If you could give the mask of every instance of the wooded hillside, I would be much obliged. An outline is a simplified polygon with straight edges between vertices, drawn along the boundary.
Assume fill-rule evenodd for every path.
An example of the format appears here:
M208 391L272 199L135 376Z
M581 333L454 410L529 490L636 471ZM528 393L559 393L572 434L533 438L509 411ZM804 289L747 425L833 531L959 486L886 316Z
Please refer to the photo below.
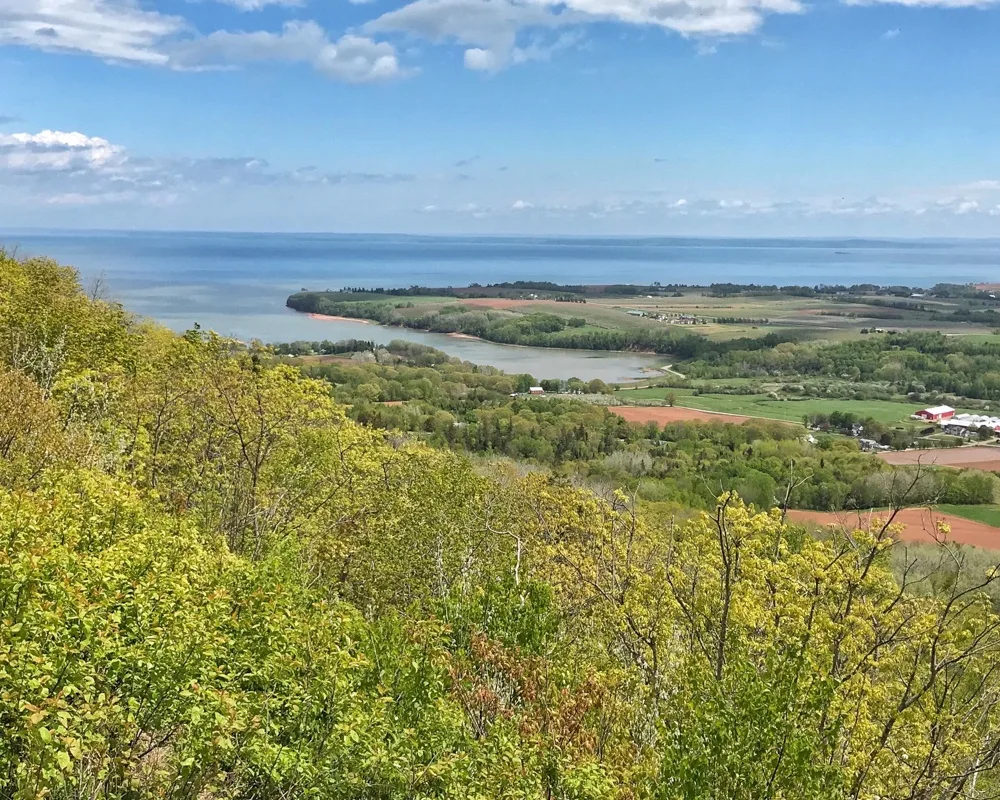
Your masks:
M602 498L541 472L508 468L477 472L462 456L349 420L324 381L310 379L260 351L197 330L177 337L83 291L74 272L49 261L0 256L0 796L16 798L518 798L711 800L990 797L1000 789L992 773L1000 753L1000 620L981 591L999 575L967 573L961 552L943 543L939 571L893 578L890 524L818 541L726 493L711 511L674 516L622 493ZM903 503L908 485L893 488Z

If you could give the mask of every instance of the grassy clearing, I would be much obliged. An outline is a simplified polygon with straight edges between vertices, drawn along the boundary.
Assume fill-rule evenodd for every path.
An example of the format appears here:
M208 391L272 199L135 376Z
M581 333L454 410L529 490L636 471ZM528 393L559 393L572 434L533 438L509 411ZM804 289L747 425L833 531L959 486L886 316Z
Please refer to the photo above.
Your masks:
M799 422L808 414L828 414L834 411L850 412L863 417L871 417L887 425L910 423L909 416L916 409L912 403L874 400L851 400L831 398L809 398L776 400L766 395L742 395L704 394L694 395L690 389L646 388L617 393L619 398L626 402L646 399L665 400L671 392L676 397L676 405L690 408Z
M943 513L953 514L967 519L1000 528L1000 505L950 505L946 504L937 506L937 510Z
M331 364L338 363L348 365L357 364L349 355L313 354L315 355L293 356L283 356L281 360L287 360L287 362L299 366L308 365Z
M862 328L878 327L899 330L936 330L955 335L969 335L970 326L916 310L892 309L899 319L879 318L870 315L888 311L859 303L835 303L830 298L768 297L708 297L700 291L690 291L679 297L588 297L586 304L565 303L543 300L504 309L515 315L543 312L565 317L582 317L594 328L627 330L669 327L694 333L715 341L721 341L741 337L757 337L770 333L789 334L799 340L840 341L858 336ZM471 298L439 297L398 297L381 294L364 293L336 297L343 300L408 303L415 307L402 313L406 316L414 316ZM673 325L627 314L630 309L665 315L692 314L701 320L723 317L756 320L768 319L767 323L746 322L729 324L710 323L691 326ZM982 328L972 328L974 339L998 339ZM924 301L946 312L959 306L953 304ZM883 298L893 302L899 298Z
M968 341L978 343L985 343L987 344L1000 343L1000 335L989 333L970 333L958 332L950 335L960 336L963 341Z
M770 333L788 335L799 340L840 341L858 336L861 328L875 326L897 329L940 329L951 332L949 327L921 312L902 311L899 320L877 320L865 316L871 306L833 303L825 298L711 298L698 293L689 293L681 297L640 297L589 298L586 304L564 303L544 299L499 310L512 314L550 313L564 318L581 317L586 320L588 329L625 330L668 328L700 335L714 341L721 341L742 337L754 338ZM472 309L487 307L463 302L463 298L437 297L401 297L367 295L354 298L361 300L413 304L413 308L400 310L404 316L413 317L457 303ZM628 314L632 309L675 316L679 314L692 314L702 320L724 317L767 319L768 323L701 324L689 326L674 325Z

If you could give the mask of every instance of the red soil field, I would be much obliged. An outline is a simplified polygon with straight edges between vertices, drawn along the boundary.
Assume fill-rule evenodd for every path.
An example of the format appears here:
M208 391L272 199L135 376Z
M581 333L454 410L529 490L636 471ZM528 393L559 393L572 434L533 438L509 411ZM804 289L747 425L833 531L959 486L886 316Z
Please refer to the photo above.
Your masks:
M893 521L904 526L897 538L904 541L931 543L935 540L932 535L936 532L936 522L940 520L949 523L951 530L947 537L947 541L990 549L1000 549L1000 529L985 524L949 514L939 513L929 508L909 508L900 512ZM887 512L823 512L803 510L788 510L788 517L794 522L809 522L838 525L852 530L865 525L876 518L886 519Z
M753 418L751 417L731 414L712 412L680 407L649 407L627 406L609 406L608 409L628 421L643 424L651 421L661 425L679 421L705 421L728 422L739 424Z
M928 465L949 466L990 471L1000 471L1000 448L989 446L970 446L968 447L946 448L930 450L917 450L879 453L879 457L892 465L914 465L919 464Z

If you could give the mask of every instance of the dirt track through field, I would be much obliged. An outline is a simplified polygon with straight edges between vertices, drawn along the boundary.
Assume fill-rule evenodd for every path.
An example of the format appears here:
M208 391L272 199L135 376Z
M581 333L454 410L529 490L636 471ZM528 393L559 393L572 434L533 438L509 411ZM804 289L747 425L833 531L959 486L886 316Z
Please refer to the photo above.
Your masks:
M926 450L915 450L879 453L879 457L892 465L914 465L918 464L944 466L991 471L1000 471L1000 448L989 446L966 446L968 447L945 448Z
M754 418L746 416L706 411L676 406L671 407L610 406L607 409L629 421L641 424L652 422L663 425L679 421L704 421L727 422L739 424Z
M947 537L948 541L996 550L1000 548L1000 529L983 523L970 520L955 515L942 513L926 508L912 508L901 511L894 521L904 526L898 538L904 541L932 543L937 521L947 522L951 529ZM851 530L865 526L877 518L885 519L888 512L855 512L823 512L803 510L788 510L790 521L840 525Z

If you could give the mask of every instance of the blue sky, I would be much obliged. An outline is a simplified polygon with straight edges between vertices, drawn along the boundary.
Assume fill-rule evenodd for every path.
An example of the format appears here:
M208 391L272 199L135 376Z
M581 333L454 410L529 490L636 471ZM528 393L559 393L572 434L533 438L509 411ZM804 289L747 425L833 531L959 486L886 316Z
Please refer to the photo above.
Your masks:
M863 2L826 0L369 0L0 0L0 226L489 233L1000 236L1000 89L1000 0L915 0Z

